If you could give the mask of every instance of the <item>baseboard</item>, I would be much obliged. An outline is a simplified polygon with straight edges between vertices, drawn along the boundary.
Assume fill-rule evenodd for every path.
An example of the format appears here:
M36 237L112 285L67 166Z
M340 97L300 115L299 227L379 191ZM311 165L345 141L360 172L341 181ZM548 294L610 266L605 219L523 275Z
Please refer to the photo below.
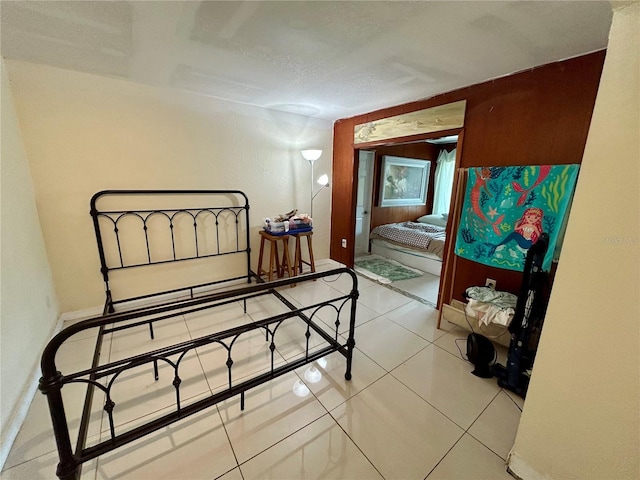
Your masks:
M139 308L158 304L183 298L187 295L188 289L167 293L151 297L127 301L115 304L117 311ZM103 315L104 306L100 306L71 312L67 312L63 314L61 318L64 323L73 324L86 319ZM221 290L231 287L246 284L246 279L238 279L193 289L193 295L198 295L216 290Z
M73 324L91 317L100 316L103 311L103 307L93 307L90 308L72 312L66 312L61 315L61 322L64 323Z
M28 381L19 399L21 399L15 407L0 440L0 471L2 470L13 444L26 417L31 404L37 391L40 374L40 362L36 361ZM49 338L51 338L61 330L64 322L64 316L62 314L50 332Z
M508 473L518 480L549 480L550 477L541 474L532 467L515 453L510 453L508 460Z
M315 265L324 265L328 264L343 265L338 262L329 258L324 259L314 261Z

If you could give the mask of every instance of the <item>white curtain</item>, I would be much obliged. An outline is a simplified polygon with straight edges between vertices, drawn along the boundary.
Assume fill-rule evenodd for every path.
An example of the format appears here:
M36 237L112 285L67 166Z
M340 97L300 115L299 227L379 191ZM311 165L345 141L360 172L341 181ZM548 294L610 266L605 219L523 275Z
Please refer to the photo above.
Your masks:
M438 157L435 173L435 181L433 209L432 213L437 214L448 213L449 211L455 168L456 150L455 147L451 152L441 151Z

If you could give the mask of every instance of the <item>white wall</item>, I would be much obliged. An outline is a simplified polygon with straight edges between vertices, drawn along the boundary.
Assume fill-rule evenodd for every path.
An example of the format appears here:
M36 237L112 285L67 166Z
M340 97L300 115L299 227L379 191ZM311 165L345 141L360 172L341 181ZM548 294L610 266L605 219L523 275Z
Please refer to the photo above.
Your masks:
M523 479L598 479L615 480L640 478L640 359L639 352L640 314L640 120L640 48L640 3L635 2L614 10L608 49L565 240L530 386L510 462L511 469Z
M253 268L257 266L259 228L263 218L297 208L309 212L310 166L300 155L301 148L321 148L325 151L315 166L315 172L331 174L332 124L328 121L220 101L193 94L14 61L7 61L26 149L32 170L40 219L62 312L76 311L101 305L104 301L103 288L89 210L89 198L101 189L237 189L245 191L250 201L250 212ZM329 258L330 194L328 190L319 194L314 203L314 251L317 259Z
M20 411L21 401L33 391L33 381L40 354L54 327L58 316L58 303L39 222L32 179L15 110L12 92L5 66L3 61L0 65L1 77L1 136L0 159L1 171L0 194L2 207L0 220L1 265L0 288L1 292L0 311L0 434L0 465L2 465L25 411Z

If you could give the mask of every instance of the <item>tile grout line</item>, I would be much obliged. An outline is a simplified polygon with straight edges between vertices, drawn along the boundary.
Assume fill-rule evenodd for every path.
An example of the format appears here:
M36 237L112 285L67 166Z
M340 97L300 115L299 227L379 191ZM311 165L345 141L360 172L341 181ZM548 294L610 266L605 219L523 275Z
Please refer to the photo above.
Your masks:
M237 458L229 437L228 437L233 451L236 458L237 468L238 468L243 479L244 479L241 466L243 465L275 446L319 420L330 412L325 407L319 400L315 394L309 389L315 399L324 409L326 413L304 425L284 437L248 458L240 464ZM304 383L304 381L294 369L292 372L298 377L298 379ZM287 360L283 357L281 352L277 351L285 363ZM226 433L227 431L226 426L221 417L222 423ZM218 412L220 413L218 407Z
M215 408L219 419L223 429L224 429L227 440L235 461L236 465L235 467L217 477L218 478L225 475L237 467L243 480L244 479L237 456L221 413L220 411L219 404L215 404ZM196 356L209 390L209 394L213 396L213 391L210 383L207 377L205 369L200 356L196 347L194 349ZM190 337L193 339L192 331L189 328L188 323L184 315L185 314L181 314ZM249 314L243 311L245 314L250 316Z
M469 431L489 407L503 391L502 387L491 400L478 416L472 423L465 433L469 434L473 438L490 451L500 458L501 460L506 462L506 460L500 456L500 455L478 438L476 437Z
M523 412L523 408L521 407L509 393L507 393L506 389L502 388L502 391L504 391L506 396L513 402L516 407L521 413Z
M236 465L235 467L224 473L218 477L222 476L231 471L235 468L239 468L238 469L242 478L244 479L244 476L240 467L240 464L228 431L220 410L219 405L215 403L216 410L222 426L225 432L226 437L232 452Z
M332 414L329 411L328 414L336 425L340 428L345 435L353 444L363 456L369 463L372 467L380 476L384 480L386 480L386 478L382 473L370 459L356 442L344 429Z
M391 318L390 317L386 317L386 314L384 314L387 319L397 325L409 332L430 343L434 343L435 340L430 340L415 332L404 325L400 323L397 322Z
M219 415L223 427L236 462L236 466L220 476L224 475L237 468L242 478L244 479L244 475L241 466L288 438L310 425L324 416L323 415L313 420L294 431L250 457L241 463L239 461L231 440L225 423L222 417L218 404L216 404L216 409ZM277 349L278 353L285 364L287 360L279 349ZM324 406L319 400L315 394L309 390L314 396L316 400L324 409ZM295 370L292 372L302 381L304 381ZM245 313L251 318L253 318L250 313ZM325 416L328 412L325 407ZM298 303L295 298L293 302ZM206 373L205 378L206 380Z
M428 478L434 471L439 465L449 454L462 439L466 433L467 432L463 432L462 434L454 443L449 449L440 459L428 473L424 478L424 480L428 480Z
M358 449L371 465L379 474L383 480L386 480L386 478L364 452L358 444L340 424L337 420L333 415L332 412L337 408L366 390L376 383L383 379L383 378L391 373L382 367L386 373L359 391L349 398L337 405L328 412L329 415L335 423L343 432L352 443Z
M394 375L393 372L398 369L410 359L416 356L430 346L429 344L422 349L418 352L413 355L396 367L388 372L391 376L416 395L457 426L462 429L467 433L468 431L489 406L495 399L503 389L499 389L498 391L487 404L480 413L473 421L470 426L466 429L460 425L446 414L439 409L434 405L427 400L409 386L405 384L402 380ZM433 346L438 347L437 345L433 344Z
M356 442L342 426L331 412L366 390L376 383L392 373L361 350L359 348L358 351L372 362L381 368L385 373L365 387L348 398L336 405L330 410L323 404L314 392L310 388L309 390L338 427L353 444L372 467L380 476L384 480L386 480L386 478L364 452Z
M490 405L497 397L503 391L512 403L513 402L516 408L522 413L522 410L515 400L507 393L504 388L500 388L499 390L483 410L473 422L467 431L470 435L484 446L495 454L501 459L503 458L499 455L488 446L483 443L480 439L478 439L470 433L468 431ZM433 342L434 346L462 361L469 362L469 360L460 357L456 355L444 348L434 343Z
M469 431L475 423L482 415L498 396L502 390L501 388L492 399L488 403L485 407L467 429L463 429L464 431L462 435L458 439L431 470L423 480L428 480L429 474L430 476L437 467L449 454L462 439L466 435L468 435L478 442L481 445L495 455L504 462L505 460L493 450L488 446L484 444L481 440L477 438L471 433ZM454 423L459 426L455 421Z
M242 464L238 463L237 467L241 470L241 465L243 465L275 446L311 425L322 418L330 412L326 408L311 389L308 391L313 395L315 399L324 409L326 413L325 413L319 417L314 419L272 444L243 461ZM297 371L293 370L292 372L297 376L300 381L304 383L304 379L301 378Z
M412 393L417 396L423 401L456 426L462 430L466 432L466 430L455 421L437 407L423 397L417 392L407 385L400 379L393 374L393 372L388 372L391 376L405 387ZM393 370L395 370L402 365L400 365Z

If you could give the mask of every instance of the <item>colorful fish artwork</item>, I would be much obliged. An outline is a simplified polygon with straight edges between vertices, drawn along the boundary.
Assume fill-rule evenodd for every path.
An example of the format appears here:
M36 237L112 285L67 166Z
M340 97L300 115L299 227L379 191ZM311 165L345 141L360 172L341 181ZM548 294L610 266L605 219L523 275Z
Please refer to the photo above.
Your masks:
M456 242L456 255L487 265L512 270L522 271L527 251L537 240L543 232L549 234L550 244L543 266L548 271L553 260L559 253L558 239L562 237L565 221L572 197L579 169L578 165L544 165L538 166L482 167L469 169L464 202Z

